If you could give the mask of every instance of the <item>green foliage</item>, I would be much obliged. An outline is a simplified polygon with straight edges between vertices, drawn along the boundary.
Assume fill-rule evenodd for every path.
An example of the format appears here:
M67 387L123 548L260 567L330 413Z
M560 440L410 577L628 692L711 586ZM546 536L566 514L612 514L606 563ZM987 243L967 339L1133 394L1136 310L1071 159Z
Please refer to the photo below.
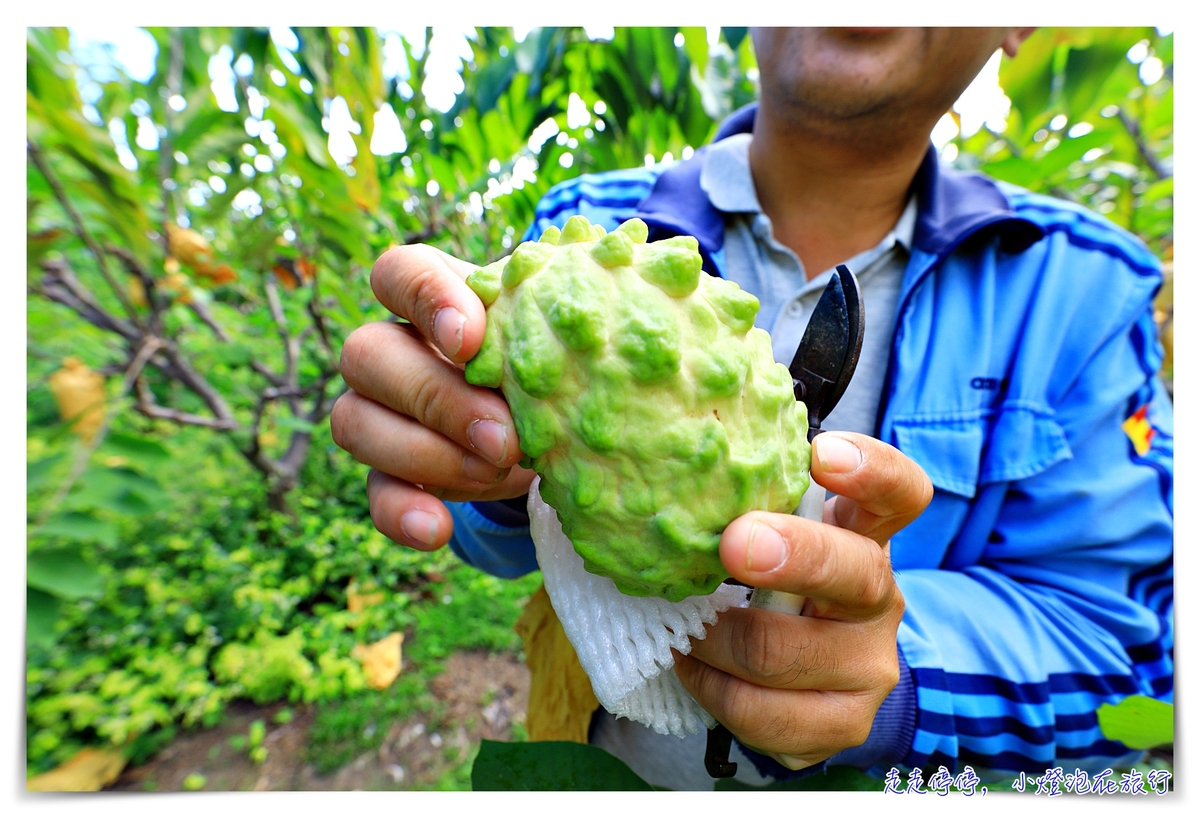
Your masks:
M1098 725L1105 738L1116 741L1135 749L1148 749L1170 744L1174 741L1174 705L1141 695L1134 695L1122 700L1117 705L1103 704L1097 712Z
M426 592L429 604L413 609L414 630L421 637L411 645L405 644L406 655L416 661L435 664L456 649L479 649L495 652L515 652L521 649L521 641L512 626L541 582L541 574L536 572L515 580L502 580L459 564L447 570L445 582L428 582Z
M1004 129L997 134L986 128L954 138L952 153L958 166L980 171L998 179L1085 205L1141 237L1160 256L1169 258L1173 240L1173 34L1160 35L1154 28L1041 28L1024 42L1017 57L1001 62L1000 83L1013 104Z
M434 699L427 691L430 674L407 670L386 691L366 690L356 696L324 704L318 710L308 733L307 758L321 775L332 772L366 752L377 750L387 736L391 723L403 720L416 713L428 713L434 709Z
M183 784L183 788L188 791L197 791L203 789L207 782L207 777L201 774L193 773L185 777Z
M471 776L472 789L476 791L649 791L655 789L639 777L623 762L600 748L572 742L542 742L506 743L483 740L473 766Z
M308 687L314 674L314 667L303 655L302 633L298 630L294 630L285 636L279 637L260 631L250 645L232 643L220 650L213 664L214 675L219 682L233 684L249 698L259 704L274 702L286 697L294 699L302 696ZM350 689L362 687L362 677L359 673Z

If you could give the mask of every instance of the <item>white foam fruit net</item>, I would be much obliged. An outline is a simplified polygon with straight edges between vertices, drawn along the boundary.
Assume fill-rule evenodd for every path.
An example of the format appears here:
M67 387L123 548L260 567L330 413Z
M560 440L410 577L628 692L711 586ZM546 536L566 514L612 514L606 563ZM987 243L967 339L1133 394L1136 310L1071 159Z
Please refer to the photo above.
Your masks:
M705 638L705 625L715 623L719 613L731 607L744 607L747 603L747 588L723 584L711 595L690 597L676 604L658 597L634 597L619 592L612 580L589 573L560 526L555 511L541 500L537 479L530 488L528 505L532 537L549 598L602 706L610 713L645 724L659 733L682 737L715 725L715 720L695 702L673 671L672 647L686 656L692 648L688 637Z

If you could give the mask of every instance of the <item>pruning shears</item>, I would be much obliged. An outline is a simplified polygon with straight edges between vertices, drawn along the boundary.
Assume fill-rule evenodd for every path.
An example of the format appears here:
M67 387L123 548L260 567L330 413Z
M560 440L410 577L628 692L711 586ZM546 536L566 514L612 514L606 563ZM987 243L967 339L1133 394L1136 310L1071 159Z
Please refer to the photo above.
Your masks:
M789 368L792 377L795 397L806 405L808 416L808 439L810 443L822 431L821 425L843 395L855 371L861 350L864 328L862 295L857 279L845 265L838 265L815 308ZM737 763L728 761L732 735L726 727L719 724L708 731L704 764L712 778L731 778L737 772ZM805 599L795 594L754 588L749 606L799 615ZM809 519L821 520L825 491L811 482L809 489L802 499L797 513Z

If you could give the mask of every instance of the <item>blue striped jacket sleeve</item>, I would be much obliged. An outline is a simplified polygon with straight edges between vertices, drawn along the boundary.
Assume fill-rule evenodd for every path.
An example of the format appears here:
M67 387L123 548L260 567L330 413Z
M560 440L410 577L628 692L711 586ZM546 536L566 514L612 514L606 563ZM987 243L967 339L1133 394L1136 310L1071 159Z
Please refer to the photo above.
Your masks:
M981 487L975 505L995 508L977 561L951 569L900 570L897 577L908 607L898 636L916 688L916 724L905 765L924 768L972 766L978 773L1042 772L1052 767L1090 771L1131 766L1142 754L1101 735L1096 709L1136 693L1171 701L1173 686L1173 465L1172 406L1156 374L1163 360L1150 305L1160 279L1155 259L1138 243L1092 216L1055 207L1046 211L1049 254L1072 271L1083 308L1046 317L1068 325L1056 329L1064 345L1044 358L1056 421L1070 450L1062 460L1030 477ZM1027 343L1037 343L1037 326L1028 326Z

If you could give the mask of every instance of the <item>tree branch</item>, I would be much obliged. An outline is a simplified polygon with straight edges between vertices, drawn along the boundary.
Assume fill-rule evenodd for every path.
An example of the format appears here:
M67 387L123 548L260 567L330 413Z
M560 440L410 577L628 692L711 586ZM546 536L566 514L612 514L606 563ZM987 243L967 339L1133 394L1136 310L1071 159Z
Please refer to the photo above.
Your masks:
M224 398L199 374L195 371L173 343L168 342L162 351L162 356L166 358L166 362L156 361L155 365L167 375L181 382L199 396L219 420L234 424L230 428L236 428L236 423L231 410Z
M139 412L151 418L171 421L183 425L188 425L226 431L232 431L238 428L236 421L203 416L161 406L155 400L153 394L142 378L137 381L138 402L135 407Z
M323 313L320 306L318 287L319 279L319 273L314 270L311 296L306 306L315 328L327 353L332 357L336 357L330 338Z
M75 275L64 260L43 259L40 263L44 273L41 284L35 288L36 292L71 309L90 323L102 329L116 333L129 342L136 343L143 337L143 331L106 311Z
M1150 169L1160 180L1169 177L1157 156L1153 153L1143 139L1138 122L1132 118L1122 109L1118 108L1117 116L1133 140L1141 157Z
M67 214L77 236L88 248L102 274L134 324L140 326L137 313L124 290L118 284L108 267L105 255L95 240L85 228L81 217L69 200L61 182L45 161L39 148L33 141L27 141L27 152L31 160L50 186L58 202Z
M170 44L170 54L168 68L166 75L166 86L168 93L168 102L165 115L166 136L160 141L160 152L158 172L164 221L174 221L177 215L176 193L168 189L166 183L172 176L174 165L173 137L175 133L175 119L174 110L169 103L170 95L179 94L181 89L184 51L182 38L177 28L171 28L169 32ZM168 239L164 233L163 240L164 250Z
M158 335L164 334L161 316L165 303L158 292L156 280L146 270L139 260L127 249L113 245L106 245L104 249L107 253L120 259L127 271L141 282L151 313L150 325L153 332Z
M230 341L229 337L209 310L207 305L193 298L187 305L190 310L211 330L218 339L224 342Z
M284 349L285 370L282 379L282 386L294 388L298 387L297 372L297 362L300 352L298 341L291 333L288 327L285 314L279 297L278 288L273 276L264 276L264 287L271 315L279 333ZM294 397L289 402L289 407L295 416L299 414L299 405Z
M284 387L284 381L264 364L256 360L250 363L252 369L265 378L276 387Z

